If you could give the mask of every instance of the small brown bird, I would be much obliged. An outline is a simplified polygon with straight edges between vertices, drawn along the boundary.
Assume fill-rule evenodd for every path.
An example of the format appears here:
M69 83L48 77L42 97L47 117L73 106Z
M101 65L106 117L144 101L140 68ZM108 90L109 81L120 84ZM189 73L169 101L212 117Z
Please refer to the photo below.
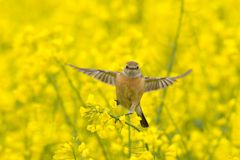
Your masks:
M191 70L189 70L183 74L179 76L173 77L165 77L161 78L155 77L144 77L141 72L137 62L131 61L129 61L122 72L116 72L104 70L80 68L75 66L71 64L67 64L70 66L76 69L81 72L93 77L103 82L117 87L116 88L117 105L121 105L129 109L129 111L128 115L134 113L132 112L136 111L137 115L141 117L141 118L140 122L142 127L149 127L148 123L145 117L141 108L140 103L142 97L145 92L154 91L152 90L162 89L167 87L172 84L177 79L181 78L191 73Z

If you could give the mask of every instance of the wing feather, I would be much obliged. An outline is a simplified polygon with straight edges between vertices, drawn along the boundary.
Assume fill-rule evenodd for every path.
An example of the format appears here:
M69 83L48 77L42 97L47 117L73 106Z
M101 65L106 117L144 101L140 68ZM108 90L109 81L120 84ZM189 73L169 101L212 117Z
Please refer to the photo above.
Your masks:
M115 85L116 80L116 76L117 72L108 71L104 70L94 69L80 68L71 64L68 64L68 66L72 67L78 70L78 71L90 76L105 83L112 85Z
M163 89L173 84L177 79L182 78L191 73L192 71L193 70L188 70L188 71L179 76L173 77L155 78L157 77L145 77L145 84L144 88L145 92L147 92L159 89Z

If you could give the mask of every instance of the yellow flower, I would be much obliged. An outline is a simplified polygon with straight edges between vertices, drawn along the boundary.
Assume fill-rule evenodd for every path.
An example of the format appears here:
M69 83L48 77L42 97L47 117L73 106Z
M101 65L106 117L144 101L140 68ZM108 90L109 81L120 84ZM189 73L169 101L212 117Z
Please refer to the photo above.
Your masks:
M87 130L91 132L95 132L96 130L96 126L92 125L88 125L87 128Z
M119 119L120 120L122 124L124 124L126 120L126 116L124 115L122 116L120 116Z
M86 112L90 111L89 110L83 107L80 107L80 115L81 117L85 116Z
M150 153L152 152L146 151L144 152L142 152L135 156L133 156L129 159L132 160L150 160L154 159L152 154Z

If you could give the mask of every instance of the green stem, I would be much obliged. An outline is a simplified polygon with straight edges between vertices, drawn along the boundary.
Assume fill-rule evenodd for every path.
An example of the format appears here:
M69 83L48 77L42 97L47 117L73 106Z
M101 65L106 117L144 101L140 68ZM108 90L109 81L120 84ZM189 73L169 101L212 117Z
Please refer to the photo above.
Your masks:
M77 160L75 150L73 146L71 146L72 152L74 159L75 160Z
M86 105L78 90L74 85L72 81L69 77L68 73L64 65L60 62L58 62L60 61L56 59L56 61L61 68L62 68L64 75L65 73L65 77L66 77L68 82L70 86L77 96L79 100L82 104L83 106L87 106Z
M165 106L165 108L167 112L167 114L170 119L170 120L175 128L178 134L182 136L180 137L183 137L182 133L177 124L172 116L170 111L169 110L167 106ZM187 146L184 140L181 138L181 142L183 146L185 151L187 152L188 148L187 150Z
M132 127L128 126L128 153L129 159L131 156L131 128ZM131 121L131 117L129 115L128 117L128 121L130 122Z
M59 91L58 86L54 78L53 79L53 75L52 77L50 74L49 79L56 93L57 97L57 99L62 110L62 112L64 116L66 123L70 126L74 128L74 127L66 111L65 106L63 102L63 100L60 95Z
M173 44L173 48L171 54L169 62L167 69L167 76L169 76L172 70L174 62L175 62L176 56L178 45L178 41L180 36L182 25L183 18L184 14L184 0L181 0L180 5L180 14L179 16L177 28Z
M131 127L135 129L136 131L140 132L142 131L131 123L132 122L125 121L125 125L126 124ZM115 119L115 121L120 121L119 117L116 116L109 113L108 113L111 117Z
M55 59L59 66L61 67L70 86L75 93L77 95L78 99L83 106L87 106L86 105L78 90L74 85L72 81L69 77L68 73L65 67L56 59ZM102 149L103 153L104 156L106 160L108 160L107 151L106 151L102 142L100 138L97 134L96 132L96 138L98 142ZM78 112L78 111L79 110L75 111Z
M173 66L173 65L175 62L178 47L178 43L181 31L183 18L184 14L184 0L181 0L180 3L180 13L179 15L177 28L173 44L173 48L170 57L169 62L167 68L167 76L169 76L172 70ZM164 105L164 101L167 94L167 90L166 88L163 92L161 99L162 100L159 107L158 106L157 115L157 123L159 123L160 119L160 115L163 107ZM167 110L167 115L169 116L170 120L179 134L182 136L181 132L177 124L173 118L170 112L170 111L167 106L165 106L166 112ZM182 138L181 140L182 144L185 150L186 151L187 151L187 147L186 144Z
M105 148L103 143L102 142L102 141L97 133L95 133L95 134L100 146L101 146L103 154L106 160L108 160L109 159L107 155L107 152Z
M170 56L169 62L167 68L167 76L169 76L172 70L174 62L175 62L177 50L179 37L181 32L181 28L183 19L184 11L184 0L181 0L180 7L180 14L179 16L177 28L173 44L173 48ZM167 88L163 90L162 98L161 96L162 101L159 106L157 112L157 122L158 124L160 120L160 116L162 109L164 105L164 100L166 96L167 92Z

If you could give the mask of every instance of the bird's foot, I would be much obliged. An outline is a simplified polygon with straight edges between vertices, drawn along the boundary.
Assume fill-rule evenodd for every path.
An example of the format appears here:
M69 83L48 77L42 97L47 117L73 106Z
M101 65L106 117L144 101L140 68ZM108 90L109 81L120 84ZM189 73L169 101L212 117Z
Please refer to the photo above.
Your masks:
M114 100L118 106L119 105L120 105L119 101L118 100Z
M130 112L124 115L127 116L129 116L134 113Z

